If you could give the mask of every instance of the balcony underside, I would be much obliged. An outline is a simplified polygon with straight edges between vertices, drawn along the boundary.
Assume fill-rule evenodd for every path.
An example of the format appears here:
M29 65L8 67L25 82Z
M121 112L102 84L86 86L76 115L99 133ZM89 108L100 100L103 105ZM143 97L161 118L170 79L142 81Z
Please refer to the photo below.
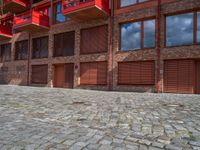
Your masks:
M50 30L49 29L49 27L44 26L32 23L30 23L28 24L16 26L14 28L15 33L21 32L25 31L31 33L42 32Z
M12 35L9 35L0 33L0 41L7 40L11 39L12 37Z
M5 10L8 11L12 12L13 13L19 13L27 10L28 8L25 4L12 1L7 3L6 3L4 7Z
M108 16L108 13L105 11L101 9L94 5L94 6L89 7L75 10L66 12L64 12L64 15L66 15L76 20L88 20L102 18Z

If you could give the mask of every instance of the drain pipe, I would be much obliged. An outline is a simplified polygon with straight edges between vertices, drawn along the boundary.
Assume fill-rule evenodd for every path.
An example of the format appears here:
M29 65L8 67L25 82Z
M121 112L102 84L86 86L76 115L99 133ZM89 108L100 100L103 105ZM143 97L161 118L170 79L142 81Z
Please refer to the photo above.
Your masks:
M160 65L161 67L160 62L160 49L161 47L160 40L161 42L160 38L161 26L160 22L161 18L161 0L158 0L157 9L157 20L156 18L157 22L157 47L156 45L157 49L157 86L156 84L157 93L160 93Z
M109 74L108 72L109 76L108 81L109 85L108 83L108 88L110 91L113 90L113 56L114 58L113 51L113 44L114 28L114 0L110 0L111 12L110 18L109 21L109 28L110 32L109 39L109 48L108 63L108 70Z
M31 57L30 59L31 45L31 35L29 32L28 35L29 39L28 37L29 41L28 39L28 50L27 63L27 86L29 86L30 82L29 82L30 68L30 61Z

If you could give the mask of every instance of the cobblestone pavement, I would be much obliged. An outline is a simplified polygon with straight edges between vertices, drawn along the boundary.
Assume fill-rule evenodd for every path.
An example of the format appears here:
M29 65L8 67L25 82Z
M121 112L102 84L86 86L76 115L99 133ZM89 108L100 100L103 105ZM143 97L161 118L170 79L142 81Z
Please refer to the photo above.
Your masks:
M39 149L43 150L48 149L52 150L56 149L83 150L137 150L154 150L167 149L172 150L193 149L200 150L200 95L184 95L162 94L138 93L108 92L98 91L76 90L41 88L10 86L6 86L0 85L0 150L9 149L13 150L24 149L30 150Z

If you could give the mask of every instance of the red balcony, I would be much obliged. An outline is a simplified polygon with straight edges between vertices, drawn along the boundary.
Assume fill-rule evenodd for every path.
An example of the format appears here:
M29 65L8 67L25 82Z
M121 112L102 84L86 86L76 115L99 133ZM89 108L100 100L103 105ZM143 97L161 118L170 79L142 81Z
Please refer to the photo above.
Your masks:
M81 20L86 20L99 18L103 17L108 16L110 12L109 7L109 0L63 0L62 3L62 12L63 14L68 16L74 19Z
M24 11L28 9L30 5L30 0L3 0L3 6L6 11L9 11L13 13L19 13Z
M13 20L13 16L7 16L3 17L3 15L0 19L0 41L2 40L6 40L12 38L12 34Z
M13 29L14 27L15 32L27 31L31 33L40 32L40 31L49 30L49 16L46 15L37 11L33 10L32 10L16 16L14 18L14 24Z

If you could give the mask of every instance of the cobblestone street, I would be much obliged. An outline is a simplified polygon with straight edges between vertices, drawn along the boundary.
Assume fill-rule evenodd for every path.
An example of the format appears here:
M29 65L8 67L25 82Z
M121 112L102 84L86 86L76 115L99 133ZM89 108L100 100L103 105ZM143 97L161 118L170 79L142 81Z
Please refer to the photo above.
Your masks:
M99 149L100 150L153 150L165 149L174 150L191 149L200 150L200 95L185 95L163 94L118 92L112 92L81 90L55 89L30 87L8 86L0 85L0 150L8 149L15 150L25 149L28 150L38 149L45 150L45 149L93 150Z

